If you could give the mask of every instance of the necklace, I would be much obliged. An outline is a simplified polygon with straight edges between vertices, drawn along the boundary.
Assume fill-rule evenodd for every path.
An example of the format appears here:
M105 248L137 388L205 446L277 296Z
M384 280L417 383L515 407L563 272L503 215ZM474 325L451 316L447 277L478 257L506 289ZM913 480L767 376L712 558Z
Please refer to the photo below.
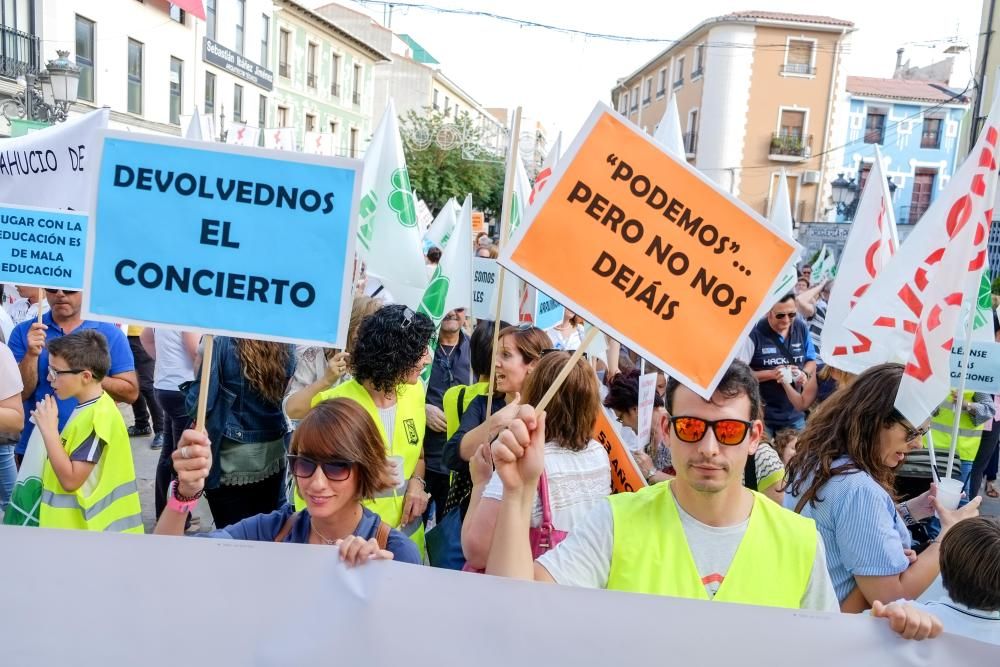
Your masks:
M314 523L311 526L314 533L321 539L324 544L329 545L334 545L338 540L332 540L323 535L316 527Z

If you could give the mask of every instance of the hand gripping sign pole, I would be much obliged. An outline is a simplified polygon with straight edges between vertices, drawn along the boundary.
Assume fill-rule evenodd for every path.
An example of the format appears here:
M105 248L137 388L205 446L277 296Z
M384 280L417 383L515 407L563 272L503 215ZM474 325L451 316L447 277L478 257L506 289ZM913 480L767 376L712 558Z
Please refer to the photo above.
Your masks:
M500 243L501 247L507 243L513 211L514 183L516 176L516 160L520 159L518 153L518 138L520 134L520 126L522 109L519 105L514 112L510 137L510 143L503 195L501 217L501 228ZM494 314L494 325L492 347L494 359L497 353L506 269L500 265L498 273L496 308ZM496 366L495 362L491 364L486 415L487 419L492 413L493 389L495 385Z

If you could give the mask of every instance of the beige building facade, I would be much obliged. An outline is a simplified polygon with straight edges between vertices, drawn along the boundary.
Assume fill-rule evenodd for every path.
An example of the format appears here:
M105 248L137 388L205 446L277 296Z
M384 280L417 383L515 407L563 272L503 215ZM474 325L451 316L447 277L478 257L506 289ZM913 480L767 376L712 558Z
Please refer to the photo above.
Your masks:
M738 12L705 20L670 47L618 82L612 92L613 107L648 134L654 132L672 98L676 99L688 162L761 214L768 215L782 168L786 172L795 222L827 221L834 219L830 187L842 158L837 149L847 127L844 55L854 28L852 22L828 17L766 12Z

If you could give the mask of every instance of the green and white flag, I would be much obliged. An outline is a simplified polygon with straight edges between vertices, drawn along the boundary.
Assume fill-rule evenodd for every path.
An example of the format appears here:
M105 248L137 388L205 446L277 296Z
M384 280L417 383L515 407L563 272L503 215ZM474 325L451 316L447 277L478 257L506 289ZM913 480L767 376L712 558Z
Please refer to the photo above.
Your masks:
M525 214L532 191L532 187L522 160L518 156L516 159L516 167L515 184L513 198L514 203L511 214L509 234L512 236L521 223L525 218Z
M460 207L457 203L454 198L450 198L445 204L433 221L424 237L425 243L439 248L444 251L451 237L454 233Z
M821 284L826 281L834 279L836 275L836 259L832 250L825 244L824 244L816 260L812 265L812 273L811 280L814 285Z
M993 341L996 332L993 330L992 285L989 267L983 268L983 270L976 302L976 311L974 316L973 325L974 331L980 332L979 338L988 341Z
M437 328L446 313L457 308L469 308L471 304L473 271L472 266L472 196L467 195L460 211L453 236L444 249L441 259L432 276L419 306L419 311L430 317Z
M42 473L48 456L39 429L35 428L28 442L24 457L19 468L15 484L2 521L6 525L30 526L35 527L39 526L39 521L42 492Z
M358 232L358 252L366 263L368 273L379 279L397 303L417 308L427 286L427 275L422 249L422 242L415 200L406 165L394 102L390 100L365 155L360 206L360 222Z

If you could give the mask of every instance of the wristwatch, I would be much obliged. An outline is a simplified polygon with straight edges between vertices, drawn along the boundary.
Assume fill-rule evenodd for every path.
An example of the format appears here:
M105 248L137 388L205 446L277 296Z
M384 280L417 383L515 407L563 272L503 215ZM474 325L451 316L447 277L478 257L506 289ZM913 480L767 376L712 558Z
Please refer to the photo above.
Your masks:
M196 506L205 490L201 490L193 496L189 497L183 496L178 493L177 488L178 482L175 480L170 483L167 496L167 508L171 510L184 514L190 513Z
M648 472L644 474L644 477L647 482L651 480L655 475L657 471L656 467L655 466L650 468Z

